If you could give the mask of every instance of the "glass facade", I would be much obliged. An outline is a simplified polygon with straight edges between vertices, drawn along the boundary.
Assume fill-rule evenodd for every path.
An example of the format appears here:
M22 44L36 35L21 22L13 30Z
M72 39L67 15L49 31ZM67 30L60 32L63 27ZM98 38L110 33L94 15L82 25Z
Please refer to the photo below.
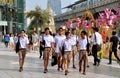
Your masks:
M5 26L0 24L0 34L9 33L14 33L19 31L17 30L20 30L24 28L23 24L24 26L24 3L25 5L24 0L6 0L8 1L4 0L0 0L0 21L3 22L7 22L7 25Z
M50 4L50 6L51 6L54 13L54 15L58 15L61 14L61 0L48 0Z

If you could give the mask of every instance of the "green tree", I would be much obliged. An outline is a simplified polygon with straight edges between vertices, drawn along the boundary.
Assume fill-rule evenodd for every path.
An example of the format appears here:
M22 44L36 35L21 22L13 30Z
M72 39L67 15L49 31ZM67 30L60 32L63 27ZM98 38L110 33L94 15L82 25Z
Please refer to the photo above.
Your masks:
M33 30L35 28L38 33L39 33L38 28L39 27L41 27L42 30L45 23L48 23L50 17L51 17L50 13L45 10L43 10L38 6L37 6L34 11L29 11L31 12L27 13L27 18L30 18L31 20L29 27L29 30Z

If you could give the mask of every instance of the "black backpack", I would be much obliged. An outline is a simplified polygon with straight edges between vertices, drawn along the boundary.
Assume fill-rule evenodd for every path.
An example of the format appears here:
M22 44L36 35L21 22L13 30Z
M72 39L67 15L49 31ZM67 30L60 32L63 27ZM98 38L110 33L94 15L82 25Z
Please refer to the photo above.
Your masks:
M16 50L15 48L16 53L18 53L20 48L20 37L18 37L18 40L16 44Z

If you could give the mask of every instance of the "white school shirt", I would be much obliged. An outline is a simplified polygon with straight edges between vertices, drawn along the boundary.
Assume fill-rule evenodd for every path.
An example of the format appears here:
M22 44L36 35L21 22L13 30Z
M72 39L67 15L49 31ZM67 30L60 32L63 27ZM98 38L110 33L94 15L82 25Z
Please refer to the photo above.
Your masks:
M98 33L98 32L94 32L96 33L93 33L91 40L92 40L93 45L100 44L98 45L102 44L102 38L101 34ZM95 41L95 37L96 35L96 39ZM97 42L96 43L96 41L97 41Z
M64 46L64 50L65 52L68 51L72 51L72 46L73 46L72 42L74 42L70 39L64 39L62 42L62 46Z
M85 36L85 39L80 38L79 41L79 49L82 50L87 50L87 44L89 41L89 39L87 43L87 38Z
M25 45L29 44L29 41L27 37L22 38L21 36L20 38L20 48L27 48L27 46Z
M63 35L56 35L54 39L55 41L56 46L55 51L56 53L60 53L60 47L62 47L62 42L66 37Z
M70 40L71 38L73 42L72 41L73 45L76 45L76 43L78 40L78 36L76 35L71 34Z
M53 36L49 35L44 35L43 38L45 41L45 47L51 47L51 43L55 41L54 40Z

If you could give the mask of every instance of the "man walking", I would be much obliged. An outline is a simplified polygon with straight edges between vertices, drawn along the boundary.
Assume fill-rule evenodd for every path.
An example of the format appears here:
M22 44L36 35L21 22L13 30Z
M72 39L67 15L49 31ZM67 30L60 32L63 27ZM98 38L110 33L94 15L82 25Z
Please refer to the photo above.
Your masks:
M120 64L120 60L117 54L117 48L119 41L118 37L116 36L116 32L114 30L112 33L112 37L110 39L110 45L109 58L109 63L107 64L112 64L112 52L114 52L114 56L116 57L118 63Z
M93 45L92 48L92 52L94 59L94 64L92 65L97 66L95 65L99 66L100 62L100 60L97 56L98 49L98 45L100 48L102 45L102 37L100 33L99 35L99 31L98 33L99 29L95 27L93 29L92 41Z
M62 46L61 44L62 42L65 38L66 37L62 34L63 30L62 28L59 28L58 34L55 36L55 52L57 56L58 67L58 71L60 71L61 65L62 59L61 61L62 55L62 53L60 49Z
M83 71L82 70L82 61L84 61L83 72L84 75L86 75L86 68L87 64L86 64L88 59L87 58L87 45L88 41L87 43L86 33L87 32L83 31L81 33L81 38L79 40L79 72Z
M26 54L26 53L28 49L28 47L29 41L27 37L25 37L25 32L26 31L22 30L20 36L17 41L16 44L19 40L20 45L19 48L19 53L18 51L19 57L19 66L20 64L19 72L22 72L23 71L23 67ZM16 47L15 46L15 48L16 48Z
M70 32L66 32L65 35L66 35L66 39L63 40L62 45L63 47L64 45L64 58L65 70L65 74L66 76L69 72L69 70L68 70L71 58L72 54L71 55L73 46L72 42L73 42L70 38Z
M45 47L43 54L44 64L44 73L47 73L48 71L47 67L48 67L49 60L50 52L52 52L52 49L54 45L54 41L53 36L50 35L50 31L49 28L45 28L45 33L43 37L43 38L42 42L44 39L45 43L44 47Z
M73 27L72 32L71 37L70 37L73 42L73 49L72 54L73 64L73 68L76 69L75 62L75 58L77 51L78 38L78 36L76 34L76 29L74 28Z

